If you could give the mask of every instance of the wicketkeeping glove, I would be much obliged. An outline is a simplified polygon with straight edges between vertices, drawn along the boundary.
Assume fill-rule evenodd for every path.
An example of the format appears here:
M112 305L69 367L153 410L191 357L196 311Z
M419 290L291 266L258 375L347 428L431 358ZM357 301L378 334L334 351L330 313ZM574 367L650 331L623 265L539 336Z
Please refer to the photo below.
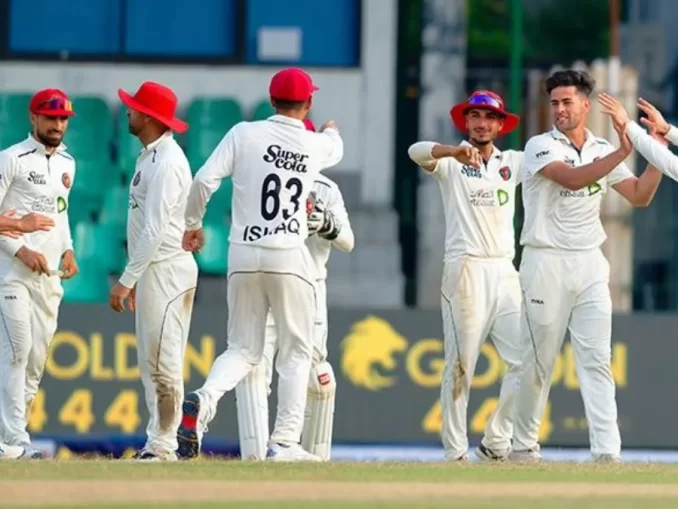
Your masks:
M309 236L317 234L328 240L333 240L339 235L340 227L337 223L332 213L326 208L324 203L312 192L307 201L307 221Z
M322 237L326 239L331 241L337 238L339 234L341 229L341 225L337 223L334 216L330 210L324 209L323 214L323 224L320 228L317 233Z
M323 226L324 220L324 207L321 200L317 199L315 192L311 192L306 202L307 222L309 236L315 234Z

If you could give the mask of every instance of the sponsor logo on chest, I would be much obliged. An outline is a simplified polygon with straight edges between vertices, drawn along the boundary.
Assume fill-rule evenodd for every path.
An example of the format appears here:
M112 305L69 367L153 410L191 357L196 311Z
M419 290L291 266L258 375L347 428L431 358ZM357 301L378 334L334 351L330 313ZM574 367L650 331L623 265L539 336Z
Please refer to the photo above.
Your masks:
M35 171L30 171L28 178L28 181L35 185L46 185L47 183L45 176L45 175Z
M467 177L472 178L482 178L482 175L481 170L473 167L472 166L464 165L462 168L461 173Z
M594 182L596 183L591 184L585 188L580 190L574 191L567 189L561 189L560 196L564 198L585 198L593 196L601 192L603 187L598 182Z

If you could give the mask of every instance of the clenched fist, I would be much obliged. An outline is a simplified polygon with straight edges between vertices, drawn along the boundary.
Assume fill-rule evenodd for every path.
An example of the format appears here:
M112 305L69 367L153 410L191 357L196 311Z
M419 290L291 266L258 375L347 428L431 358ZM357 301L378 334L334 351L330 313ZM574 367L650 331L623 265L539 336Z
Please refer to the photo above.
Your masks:
M321 127L320 130L321 132L329 128L339 131L339 129L335 121L331 120L327 120Z

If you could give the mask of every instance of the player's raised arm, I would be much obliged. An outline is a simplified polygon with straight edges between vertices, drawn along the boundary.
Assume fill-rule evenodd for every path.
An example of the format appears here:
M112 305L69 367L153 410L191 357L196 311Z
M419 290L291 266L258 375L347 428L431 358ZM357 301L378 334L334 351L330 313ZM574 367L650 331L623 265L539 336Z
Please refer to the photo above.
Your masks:
M653 136L658 135L664 137L664 139L675 145L678 145L678 129L674 126L670 125L664 118L660 111L653 105L643 98L639 98L637 104L638 108L648 116L640 118L640 122L645 125Z
M320 133L324 135L328 138L323 144L322 162L320 165L323 171L324 170L336 165L342 160L344 153L344 146L343 141L340 135L338 127L334 121L331 120L326 122L321 126Z
M649 205L655 194L661 179L662 173L652 164L648 165L640 177L636 177L625 164L620 164L608 177L608 183L631 204L636 207L644 207ZM627 111L619 101L610 95L603 93L599 97L599 101L602 106L602 112L610 117L614 127L623 144L632 142L625 132L626 126L630 121Z
M409 147L408 152L410 159L427 172L435 172L439 159L450 157L455 159L461 163L477 167L483 162L480 153L477 148L469 146L458 146L444 145L428 141L422 141L414 144Z
M649 163L674 180L678 181L678 158L670 151L666 145L648 133L639 125L633 121L628 121L625 126L625 133L631 141L636 149ZM659 123L646 121L652 117L648 117L648 119L641 119L648 127L659 135L663 135L669 141L674 144L678 142L678 130L674 127L670 126L664 130Z
M187 201L185 217L187 231L196 230L202 227L202 220L206 211L206 207L213 193L217 191L223 179L232 175L234 165L235 149L238 124L227 133L202 167L195 175Z
M538 173L544 177L549 179L570 190L575 191L586 187L596 182L610 173L626 159L633 149L628 140L624 140L619 148L607 155L591 163L573 167L559 159L555 159L555 151L542 140L533 137L525 146L525 170L533 175Z
M675 180L678 180L678 158L663 144L655 139L634 121L630 121L626 126L626 133L636 149L649 163L658 168L668 176Z

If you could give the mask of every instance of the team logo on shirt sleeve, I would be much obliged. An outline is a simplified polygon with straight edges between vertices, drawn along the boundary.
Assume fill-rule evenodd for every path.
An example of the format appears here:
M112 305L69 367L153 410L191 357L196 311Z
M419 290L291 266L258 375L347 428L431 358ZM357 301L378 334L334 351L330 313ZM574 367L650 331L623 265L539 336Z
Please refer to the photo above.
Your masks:
M62 176L62 182L63 186L67 189L70 189L71 185L71 181L70 177L68 173L63 173Z
M132 183L133 187L135 187L139 184L141 172L137 172L136 175L135 175Z
M499 173L501 177L504 181L508 181L511 177L511 171L509 167L505 166L499 169Z

